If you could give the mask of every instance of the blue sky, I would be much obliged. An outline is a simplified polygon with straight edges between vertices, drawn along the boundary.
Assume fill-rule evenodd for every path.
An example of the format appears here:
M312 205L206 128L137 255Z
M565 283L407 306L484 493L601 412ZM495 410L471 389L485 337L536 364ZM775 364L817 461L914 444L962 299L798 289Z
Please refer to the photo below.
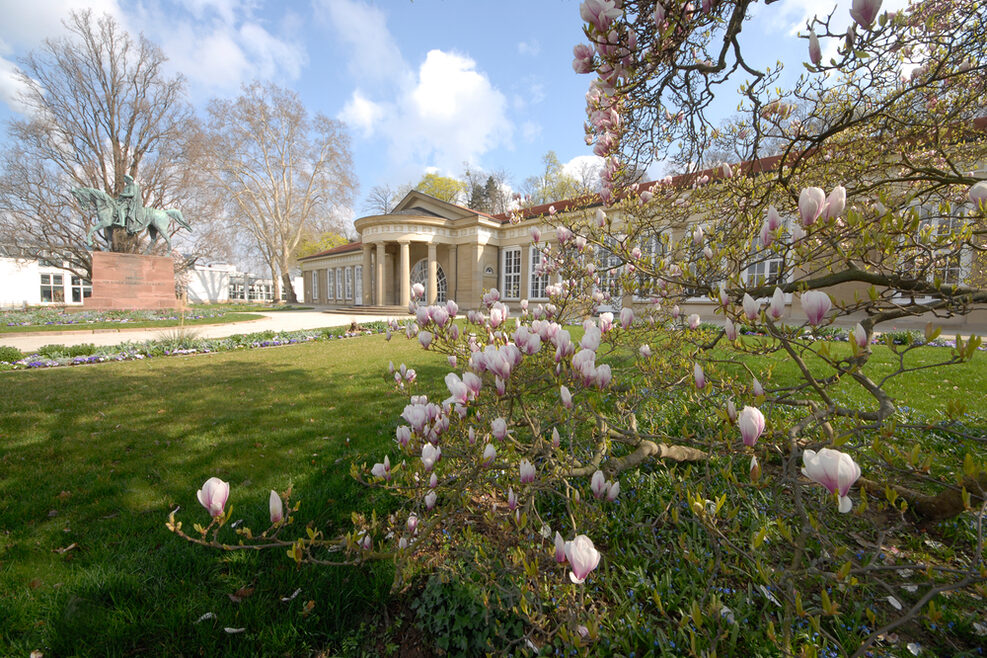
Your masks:
M578 2L567 0L311 0L282 2L258 0L0 0L0 121L16 115L16 85L11 75L18 58L64 31L59 21L71 10L87 7L114 15L132 33L142 32L166 51L173 71L187 76L192 103L201 110L209 98L236 95L241 84L253 79L272 80L297 91L310 110L345 120L351 131L355 167L361 188L354 212L359 217L365 196L373 185L411 183L432 167L444 174L460 175L464 161L481 170L505 169L515 186L540 170L542 155L554 149L562 162L582 163L593 156L583 140L584 96L591 78L571 71L572 47L583 38ZM832 8L831 1L785 0L769 7L756 7L753 22L743 31L757 64L785 61L789 71L801 73L807 42L794 36L809 14ZM726 92L719 106L725 117L736 106L737 97ZM842 0L836 14L839 25L847 23L849 0Z

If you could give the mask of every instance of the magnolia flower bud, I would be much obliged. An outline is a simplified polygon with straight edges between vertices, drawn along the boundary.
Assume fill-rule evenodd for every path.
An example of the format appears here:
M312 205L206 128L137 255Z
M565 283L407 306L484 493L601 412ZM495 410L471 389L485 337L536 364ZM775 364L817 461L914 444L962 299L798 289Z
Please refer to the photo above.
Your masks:
M769 313L774 320L780 319L784 313L785 300L783 291L778 287L776 287L773 294L769 307Z
M560 445L560 436L557 428L553 428L552 433L552 444L553 448L558 448Z
M765 420L763 415L757 407L745 406L740 412L737 423L741 432L743 443L747 446L752 447L763 432L765 427Z
M735 403L731 398L727 402L727 414L729 419L731 423L735 423L737 421L738 415Z
M526 459L522 459L519 465L519 470L520 482L524 484L534 482L536 478L536 471L534 465Z
M832 305L832 301L827 293L820 291L811 290L801 294L801 301L803 312L806 314L809 324L816 326L822 322Z
M745 292L742 303L745 316L750 321L756 321L759 315L759 304L747 293Z
M437 500L437 495L435 491L430 491L424 498L427 510L430 511L434 508Z
M730 318L726 318L724 325L724 331L727 339L732 341L737 339L738 335L738 331L735 325Z
M197 492L197 497L199 501L208 511L213 518L220 517L224 514L224 507L229 496L230 486L228 482L223 481L219 478L215 477L210 477Z
M602 471L598 470L594 472L594 473L591 479L591 490L596 498L601 498L605 494L607 486L605 477Z
M572 396L567 386L560 386L560 393L561 401L563 405L566 409L572 409L573 406Z
M799 204L799 209L802 225L806 227L811 226L818 218L823 211L825 207L826 196L824 191L817 187L810 187L802 190L800 195Z
M759 463L756 456L752 456L750 464L749 473L751 482L756 483L760 478L762 471Z
M485 447L482 458L485 465L491 464L496 457L496 449L492 444L488 443Z
M858 347L862 349L866 347L868 343L867 331L858 322L853 330L851 339L854 340Z
M557 563L565 563L567 559L566 554L566 543L563 539L560 533L556 532L554 540L555 553L554 558Z
M706 383L704 372L700 364L696 363L694 366L694 378L697 389L701 390L705 387Z
M272 525L276 525L282 521L284 517L283 510L283 503L281 497L274 490L270 490L269 507L270 518Z
M687 323L689 328L694 330L698 328L700 324L701 320L699 315L694 313L689 315L687 319Z
M504 440L508 433L506 419L499 417L491 421L491 432L493 436L499 440Z
M652 351L649 344L644 344L639 347L639 355L643 358L650 358L652 354Z
M619 481L615 481L608 484L606 495L606 499L609 503L615 501L618 496L620 492L620 485Z
M882 0L853 0L851 5L850 14L854 21L863 28L869 29L876 18L882 4Z
M755 397L760 397L766 395L762 385L757 378L754 378L752 384L752 392Z
M433 489L437 488L438 484L437 474L433 472L430 477L429 482L429 486L432 490Z
M810 31L809 40L809 58L812 63L817 66L821 63L822 56L820 43L818 38L814 31Z
M828 218L836 218L842 215L846 204L846 189L842 186L836 186L828 196L824 214Z

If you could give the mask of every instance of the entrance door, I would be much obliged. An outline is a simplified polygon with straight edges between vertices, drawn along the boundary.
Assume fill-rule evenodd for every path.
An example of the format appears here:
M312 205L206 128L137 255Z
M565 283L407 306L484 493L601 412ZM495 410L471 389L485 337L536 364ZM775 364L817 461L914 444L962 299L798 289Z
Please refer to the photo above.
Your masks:
M354 266L354 305L363 305L362 273L362 266Z

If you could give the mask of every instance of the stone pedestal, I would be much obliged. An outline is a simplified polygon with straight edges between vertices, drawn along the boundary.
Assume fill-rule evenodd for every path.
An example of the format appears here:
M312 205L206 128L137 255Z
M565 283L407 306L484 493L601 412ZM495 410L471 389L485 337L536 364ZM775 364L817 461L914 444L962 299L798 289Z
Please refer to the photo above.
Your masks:
M92 253L92 296L84 300L84 308L96 310L135 309L168 309L180 307L180 301L176 298L173 260L169 257L99 251Z

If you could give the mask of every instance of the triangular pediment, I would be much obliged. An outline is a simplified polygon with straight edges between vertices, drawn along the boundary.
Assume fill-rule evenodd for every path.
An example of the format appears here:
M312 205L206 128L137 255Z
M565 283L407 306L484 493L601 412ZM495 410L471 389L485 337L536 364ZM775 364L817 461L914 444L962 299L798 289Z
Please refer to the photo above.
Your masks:
M469 209L436 198L413 189L401 200L389 214L407 215L412 214L417 214L436 217L449 220L456 220L476 216L477 213Z

